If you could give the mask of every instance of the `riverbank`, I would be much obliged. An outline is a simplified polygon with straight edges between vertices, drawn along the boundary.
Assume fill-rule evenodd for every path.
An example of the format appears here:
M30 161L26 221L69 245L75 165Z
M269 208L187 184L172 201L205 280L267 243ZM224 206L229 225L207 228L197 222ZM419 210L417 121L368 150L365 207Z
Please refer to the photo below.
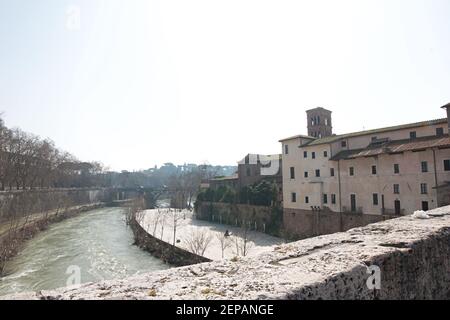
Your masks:
M37 300L136 299L148 300L153 299L216 299L239 300L270 299L294 299L305 300L334 299L381 300L398 299L448 299L450 279L449 265L450 253L450 206L428 211L429 219L418 219L411 216L407 216L350 230L346 232L322 236L282 245L269 252L253 257L243 258L236 261L226 260L144 274L125 279L86 284L76 288L63 288L49 291L31 292L3 297L0 300L23 299ZM374 282L373 270L381 272L381 283ZM376 266L380 269L369 269ZM375 285L381 285L377 290Z
M195 219L193 213L187 210L179 211L178 212L173 209L166 208L162 209L154 209L148 210L138 213L138 221L140 225L149 235L173 246L175 237L175 246L187 251L194 252L210 260L234 259L237 256L255 256L272 250L277 246L285 242L283 239L271 236L267 234L238 227L201 220ZM223 237L227 230L231 236ZM174 228L174 221L175 220L176 228Z
M130 226L133 232L136 245L143 250L150 253L153 256L160 259L166 263L178 267L191 265L206 262L210 262L211 260L202 256L193 253L181 248L174 246L151 235L144 229L134 217L130 222Z
M116 280L143 273L158 271L168 269L173 266L167 264L134 245L134 239L132 230L127 224L126 209L105 207L86 212L60 222L49 225L46 230L37 234L23 245L17 255L7 262L5 269L5 276L0 279L0 295L10 294L31 291L49 290L66 286L115 279Z
M75 216L81 213L100 208L106 205L102 202L97 202L97 203L75 206L63 209L63 211L57 210L34 214L14 221L10 221L0 226L0 278L3 274L5 264L19 252L22 245L27 241L34 237L38 233L47 229L49 225Z

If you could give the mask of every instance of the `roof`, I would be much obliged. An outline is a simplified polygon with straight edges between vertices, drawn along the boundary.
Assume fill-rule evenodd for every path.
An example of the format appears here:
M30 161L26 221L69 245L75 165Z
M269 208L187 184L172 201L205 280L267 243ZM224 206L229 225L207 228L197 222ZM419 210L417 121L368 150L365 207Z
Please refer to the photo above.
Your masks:
M277 160L281 160L282 156L281 154L264 155L260 154L247 154L242 160L238 161L238 164L258 164L262 159L262 161ZM254 163L249 163L252 161L254 161Z
M313 108L305 111L308 112L318 110L323 110L331 113L333 112L329 110L322 107L315 107L317 108Z
M450 103L447 104L441 107L442 108L450 108Z
M447 118L438 119L432 120L413 123L394 126L381 128L378 129L368 130L357 132L347 134L337 135L330 136L315 140L307 144L308 146L324 144L331 143L343 139L359 136L369 135L386 132L404 129L433 125L444 123L447 123Z
M408 151L418 151L433 148L450 148L450 137L447 135L439 137L433 136L414 139L391 141L378 146L370 146L363 149L351 150L347 150L340 152L331 158L330 160L352 159L366 157L376 156L382 154L390 154Z
M293 136L279 140L279 142L288 141L286 140L291 140L299 138L309 139L312 140L316 140L317 138L305 135L296 135L294 136Z

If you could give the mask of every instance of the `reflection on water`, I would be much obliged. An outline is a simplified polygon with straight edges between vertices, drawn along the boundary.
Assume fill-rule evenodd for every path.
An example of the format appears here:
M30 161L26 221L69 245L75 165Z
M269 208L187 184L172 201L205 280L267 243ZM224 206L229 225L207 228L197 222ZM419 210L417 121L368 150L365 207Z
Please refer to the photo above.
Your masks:
M39 234L33 239L27 242L20 254L10 261L6 267L7 276L0 279L0 295L17 292L28 291L47 290L65 286L73 268L80 268L82 283L99 281L105 279L120 278L140 273L170 268L160 260L132 245L133 241L132 231L125 225L125 217L121 208L107 208L89 212L53 225L47 230Z

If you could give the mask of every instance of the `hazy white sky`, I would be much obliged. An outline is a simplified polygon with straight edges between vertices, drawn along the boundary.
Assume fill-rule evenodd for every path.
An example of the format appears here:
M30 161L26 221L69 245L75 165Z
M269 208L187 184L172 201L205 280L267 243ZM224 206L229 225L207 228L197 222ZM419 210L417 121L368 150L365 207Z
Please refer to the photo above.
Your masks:
M446 113L438 107L450 101L450 0L329 1L245 0L161 0L0 0L0 107L7 124L53 139L57 145L84 160L98 160L114 169L140 169L170 161L177 163L207 161L214 164L233 164L247 153L277 153L281 151L278 139L306 132L305 110L319 105L333 111L334 132L339 133L444 117Z

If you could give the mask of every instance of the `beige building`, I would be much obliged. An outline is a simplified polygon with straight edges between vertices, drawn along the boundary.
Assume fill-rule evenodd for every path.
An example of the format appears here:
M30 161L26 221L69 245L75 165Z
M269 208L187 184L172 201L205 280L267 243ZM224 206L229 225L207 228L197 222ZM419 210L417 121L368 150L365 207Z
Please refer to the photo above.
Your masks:
M449 123L448 118L339 135L332 134L331 111L321 108L308 110L308 135L300 135L280 140L282 144L282 173L285 223L295 224L295 215L310 212L328 212L373 215L406 215L420 209L427 210L450 203L449 195L450 171L450 152ZM443 107L450 113L450 104Z

